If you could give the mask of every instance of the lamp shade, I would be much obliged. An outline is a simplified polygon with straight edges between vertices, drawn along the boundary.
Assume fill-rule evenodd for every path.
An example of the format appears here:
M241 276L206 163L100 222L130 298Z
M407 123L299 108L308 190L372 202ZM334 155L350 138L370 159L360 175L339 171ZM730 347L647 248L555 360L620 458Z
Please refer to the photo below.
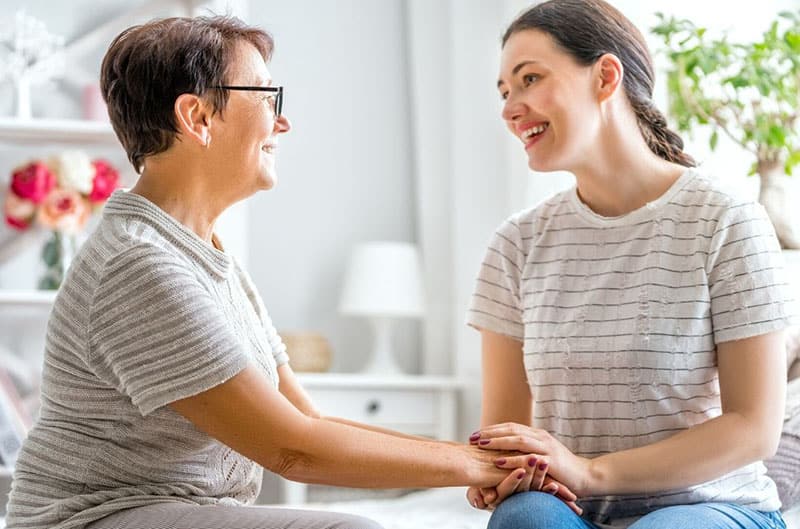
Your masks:
M420 317L424 312L424 302L420 258L417 249L413 244L400 242L370 242L357 245L350 258L345 276L339 309L341 313L350 315L392 317Z

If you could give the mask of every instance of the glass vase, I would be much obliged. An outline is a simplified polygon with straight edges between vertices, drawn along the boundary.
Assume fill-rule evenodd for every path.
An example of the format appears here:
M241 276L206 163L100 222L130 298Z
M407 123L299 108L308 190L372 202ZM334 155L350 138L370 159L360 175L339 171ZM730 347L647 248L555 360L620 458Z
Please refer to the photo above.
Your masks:
M46 290L57 290L63 281L72 259L74 257L77 243L75 235L66 234L58 231L53 231L50 237L43 247L41 256L45 267L45 271L39 283L39 288Z

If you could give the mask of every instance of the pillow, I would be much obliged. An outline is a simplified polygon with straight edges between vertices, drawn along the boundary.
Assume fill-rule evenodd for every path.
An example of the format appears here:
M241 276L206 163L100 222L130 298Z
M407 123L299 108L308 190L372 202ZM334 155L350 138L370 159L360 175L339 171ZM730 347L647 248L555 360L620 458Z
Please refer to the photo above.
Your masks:
M780 442L775 456L765 462L769 476L775 481L782 504L782 510L788 510L800 503L800 378L796 378L788 384L786 416Z

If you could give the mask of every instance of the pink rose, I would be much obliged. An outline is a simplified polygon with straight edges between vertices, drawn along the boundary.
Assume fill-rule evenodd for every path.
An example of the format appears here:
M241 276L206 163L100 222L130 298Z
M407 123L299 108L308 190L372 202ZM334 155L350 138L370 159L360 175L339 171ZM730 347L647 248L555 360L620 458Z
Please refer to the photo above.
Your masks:
M14 228L21 230L27 229L30 225L35 215L36 210L36 206L32 201L24 199L12 192L8 192L4 205L4 212L6 223Z
M38 221L43 225L54 230L69 234L76 234L82 230L90 215L91 211L88 203L83 199L79 193L73 190L57 189L50 193L40 207L38 214Z
M97 203L102 202L109 198L110 196L118 186L119 174L116 169L107 162L103 160L96 160L91 163L95 167L95 172L92 189L88 197L92 203Z
M31 201L37 204L42 202L55 185L55 178L53 174L43 162L35 161L23 167L16 169L12 174L11 188L16 195L20 197Z

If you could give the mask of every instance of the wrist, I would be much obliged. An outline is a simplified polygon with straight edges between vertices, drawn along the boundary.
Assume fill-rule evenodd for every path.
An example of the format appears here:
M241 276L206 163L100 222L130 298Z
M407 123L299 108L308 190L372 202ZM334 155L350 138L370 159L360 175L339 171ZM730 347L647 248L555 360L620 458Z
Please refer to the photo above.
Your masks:
M596 458L587 460L587 470L584 474L584 479L580 486L581 491L578 496L590 496L602 494L602 491L606 488L609 477L608 468L605 464L603 456Z

